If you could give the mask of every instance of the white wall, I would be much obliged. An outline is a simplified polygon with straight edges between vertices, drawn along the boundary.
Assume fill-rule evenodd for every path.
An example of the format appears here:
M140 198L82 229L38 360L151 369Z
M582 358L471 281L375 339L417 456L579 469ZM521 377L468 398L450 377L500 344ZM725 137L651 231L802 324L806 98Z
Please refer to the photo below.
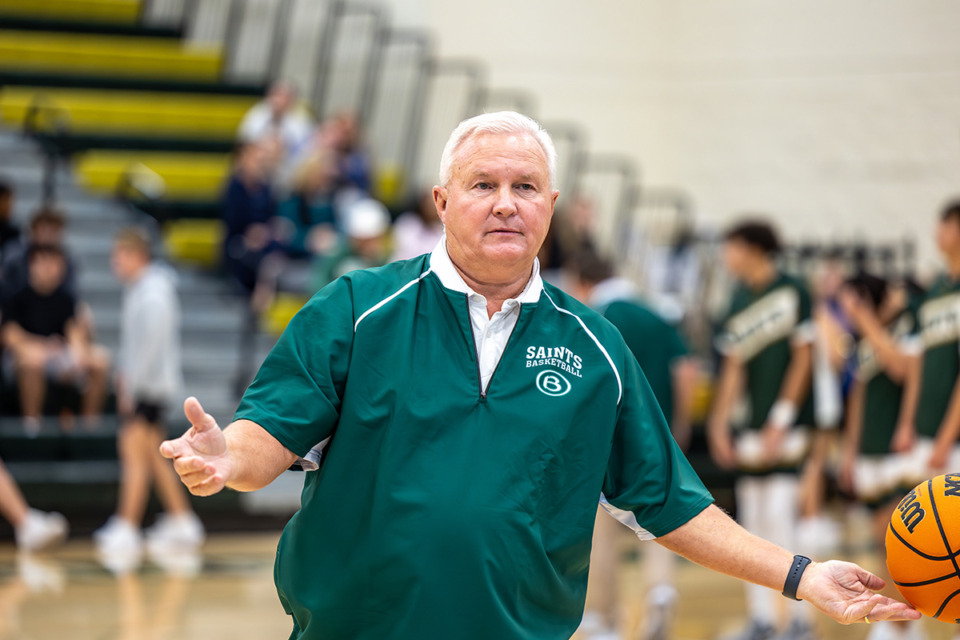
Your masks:
M475 57L487 62L494 86L530 88L539 98L541 119L572 119L588 125L593 150L627 152L641 161L646 184L674 184L689 190L704 224L722 224L743 212L772 212L786 233L796 238L863 237L879 240L915 235L928 265L934 257L930 236L937 209L946 197L960 192L960 3L950 0L590 0L485 0L481 3L444 0L386 0L398 21L431 28L438 33L441 55Z

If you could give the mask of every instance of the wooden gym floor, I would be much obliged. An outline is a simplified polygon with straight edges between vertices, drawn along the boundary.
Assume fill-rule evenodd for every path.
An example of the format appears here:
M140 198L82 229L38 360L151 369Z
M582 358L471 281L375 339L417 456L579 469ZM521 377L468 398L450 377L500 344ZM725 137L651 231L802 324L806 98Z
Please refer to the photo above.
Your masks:
M10 543L0 544L0 640L248 640L286 640L291 628L276 598L271 576L277 535L214 535L203 548L201 569L183 566L166 570L147 562L140 570L118 578L101 566L89 541L78 540L53 553L27 558L19 557ZM737 627L743 620L743 591L738 582L683 562L678 572L679 601L675 640L708 640ZM640 561L626 561L621 574L629 627L637 628L641 614ZM863 625L844 627L822 618L819 623L824 640L858 640L864 638L868 629ZM926 628L930 640L949 640L956 627L929 621ZM869 567L870 558L856 558Z

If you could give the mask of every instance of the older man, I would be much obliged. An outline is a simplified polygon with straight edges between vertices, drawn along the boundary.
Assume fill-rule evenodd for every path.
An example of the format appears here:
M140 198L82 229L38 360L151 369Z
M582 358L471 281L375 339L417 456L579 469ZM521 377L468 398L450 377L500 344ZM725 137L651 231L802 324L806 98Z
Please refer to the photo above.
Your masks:
M263 487L297 461L316 471L307 475L301 510L291 519L281 540L276 571L278 594L294 625L293 639L413 639L448 637L483 640L570 638L582 614L595 509L600 492L641 533L705 566L807 599L842 622L920 616L905 605L872 593L883 581L848 563L811 564L742 530L716 507L673 441L648 385L619 333L596 313L541 280L535 257L546 234L558 193L554 188L555 151L549 137L534 121L513 112L481 115L459 124L445 147L434 199L447 234L430 255L343 276L316 295L293 320L242 399L235 422L222 431L194 398L184 406L193 428L161 447L193 494L208 495L227 487L246 491Z

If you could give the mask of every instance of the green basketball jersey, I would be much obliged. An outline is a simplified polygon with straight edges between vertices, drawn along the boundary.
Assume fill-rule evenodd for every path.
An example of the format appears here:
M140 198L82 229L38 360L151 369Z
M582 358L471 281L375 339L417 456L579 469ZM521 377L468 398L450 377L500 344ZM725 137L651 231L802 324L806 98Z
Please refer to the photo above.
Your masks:
M919 306L918 319L923 345L923 362L920 393L915 421L918 435L933 438L939 429L948 407L960 370L960 281L952 281L944 274L934 282Z
M597 310L619 330L630 350L637 360L659 404L668 424L672 424L674 403L672 366L675 360L688 354L686 346L678 331L655 312L640 302L633 300L616 300Z
M875 351L868 341L860 340L857 346L857 377L864 385L864 398L860 444L860 453L866 455L881 455L890 453L890 446L899 419L903 390L902 385L892 380L882 369ZM916 330L916 324L914 312L908 309L904 311L886 327L895 341L906 348Z
M713 502L673 440L648 384L621 336L608 321L554 287L544 283L537 302L521 303L517 322L490 382L482 389L466 294L445 287L430 265L430 255L351 273L325 287L294 317L245 394L235 417L259 423L289 450L305 458L316 443L326 441L317 471L306 474L301 508L287 524L279 545L275 574L280 600L294 621L294 640L422 640L447 637L462 640L567 640L576 630L582 615L595 514L601 493L644 531L657 537L678 528Z
M779 396L785 375L791 360L792 346L796 341L812 342L814 333L811 317L811 301L808 291L800 281L784 274L778 274L772 283L760 290L753 290L743 285L738 286L733 295L729 314L717 339L717 346L722 354L738 356L745 364L745 385L751 413L745 427L754 430L760 430L767 421L769 412ZM812 389L798 410L796 424L810 426L814 425L814 406Z

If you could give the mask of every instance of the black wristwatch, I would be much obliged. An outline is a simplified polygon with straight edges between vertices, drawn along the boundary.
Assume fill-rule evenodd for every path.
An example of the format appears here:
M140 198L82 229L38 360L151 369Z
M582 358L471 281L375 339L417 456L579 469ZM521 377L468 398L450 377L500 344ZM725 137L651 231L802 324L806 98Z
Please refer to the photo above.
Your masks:
M784 584L782 595L793 600L800 600L797 596L797 592L801 578L807 566L812 563L811 559L801 555L795 555L789 572Z

